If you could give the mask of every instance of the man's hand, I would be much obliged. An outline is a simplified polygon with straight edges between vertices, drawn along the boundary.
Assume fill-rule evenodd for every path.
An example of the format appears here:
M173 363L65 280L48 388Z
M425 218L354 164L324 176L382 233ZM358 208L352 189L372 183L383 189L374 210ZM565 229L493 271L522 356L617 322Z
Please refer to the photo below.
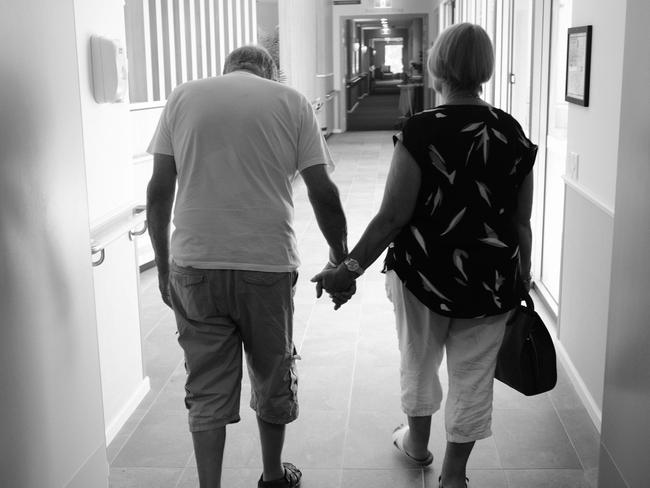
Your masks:
M317 299L321 297L323 289L328 292L335 305L335 311L353 296L356 291L356 284L355 280L356 276L351 275L346 269L340 267L336 267L332 264L328 263L323 270L312 278L311 281L316 283Z
M351 298L356 292L356 280L349 289L345 291L332 293L329 295L333 303L335 304L334 309L335 310L339 309L341 306L351 299Z
M162 300L168 307L172 308L170 296L169 281L169 272L164 273L158 272L158 282Z
M317 281L312 278L312 282L316 281L316 295L318 299L322 296L323 288L322 281ZM336 269L336 265L330 261L329 260L325 266L324 265L323 271L329 270ZM321 275L319 274L320 275L315 275L317 276Z

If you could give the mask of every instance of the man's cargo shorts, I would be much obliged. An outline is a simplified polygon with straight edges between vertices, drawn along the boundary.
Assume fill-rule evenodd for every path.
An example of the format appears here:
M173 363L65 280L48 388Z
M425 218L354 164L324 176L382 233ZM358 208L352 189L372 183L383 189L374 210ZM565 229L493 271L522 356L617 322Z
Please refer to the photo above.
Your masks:
M293 343L293 294L298 272L269 272L182 267L172 262L170 273L170 293L178 328L178 341L184 351L187 376L185 404L189 411L190 432L212 430L240 420L239 412L242 374L242 343L245 351L251 386L251 407L261 419L269 423L286 424L296 419L298 414L297 389L297 376L295 366L296 353Z

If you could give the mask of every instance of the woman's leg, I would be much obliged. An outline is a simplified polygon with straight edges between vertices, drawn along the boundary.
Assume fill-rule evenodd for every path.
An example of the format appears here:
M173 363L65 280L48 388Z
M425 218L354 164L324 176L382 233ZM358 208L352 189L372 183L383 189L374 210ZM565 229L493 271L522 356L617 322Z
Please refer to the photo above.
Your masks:
M428 455L428 445L430 434L432 415L426 416L408 416L409 431L405 434L403 444L406 451L412 456L417 459L425 459Z
M441 474L443 488L465 488L466 466L475 441L491 436L491 423L494 373L498 352L502 341L506 323L509 313L500 315L479 319L454 319L450 326L446 346L449 381L449 391L445 411L445 420L447 435L447 447Z
M448 442L447 443L441 474L442 487L447 488L465 488L466 484L466 468L468 460L475 443L474 441L462 443Z
M387 294L394 306L398 339L401 358L400 375L402 409L408 417L409 430L406 434L403 442L404 448L409 455L417 459L424 459L429 455L428 446L432 414L439 410L442 398L442 389L438 375L438 371L444 354L444 345L449 319L433 313L408 291L394 271L388 271L386 278Z

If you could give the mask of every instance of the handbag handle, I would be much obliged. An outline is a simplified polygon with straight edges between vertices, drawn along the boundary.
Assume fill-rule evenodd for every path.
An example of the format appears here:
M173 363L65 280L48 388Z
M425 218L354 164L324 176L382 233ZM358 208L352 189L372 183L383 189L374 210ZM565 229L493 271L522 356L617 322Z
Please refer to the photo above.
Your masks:
M517 279L518 291L521 297L519 303L524 300L526 307L533 311L535 310L533 301L529 291L527 291L522 279L520 274Z
M534 303L531 296L530 297L530 293L526 293L525 296L523 296L521 300L525 302L527 308L533 311L535 310Z

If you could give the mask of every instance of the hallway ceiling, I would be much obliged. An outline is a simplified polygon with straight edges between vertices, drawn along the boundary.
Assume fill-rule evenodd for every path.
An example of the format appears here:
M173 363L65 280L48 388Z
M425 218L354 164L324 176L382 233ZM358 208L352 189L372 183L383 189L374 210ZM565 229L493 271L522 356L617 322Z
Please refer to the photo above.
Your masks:
M411 24L413 20L422 18L422 15L400 14L394 14L390 15L379 15L371 17L362 17L353 19L354 22L363 29L380 29L381 27L380 18L386 18L390 27L393 28L408 28Z

